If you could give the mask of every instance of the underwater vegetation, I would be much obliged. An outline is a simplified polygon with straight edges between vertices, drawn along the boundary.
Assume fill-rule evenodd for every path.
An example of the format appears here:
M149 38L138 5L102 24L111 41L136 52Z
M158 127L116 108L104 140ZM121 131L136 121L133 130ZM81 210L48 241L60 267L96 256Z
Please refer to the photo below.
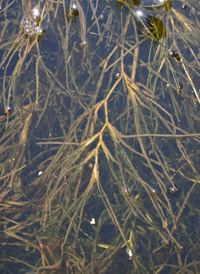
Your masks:
M200 273L199 251L200 179L200 119L199 115L200 101L199 88L200 63L199 40L200 3L196 1L146 0L120 0L97 1L86 0L40 1L1 0L0 8L0 174L0 273L38 273L42 274L77 273L181 273Z

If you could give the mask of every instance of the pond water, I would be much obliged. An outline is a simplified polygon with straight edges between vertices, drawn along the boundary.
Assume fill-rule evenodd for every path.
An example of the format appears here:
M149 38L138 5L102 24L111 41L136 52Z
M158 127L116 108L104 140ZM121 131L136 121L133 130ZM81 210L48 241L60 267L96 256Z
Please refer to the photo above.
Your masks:
M0 0L0 75L1 101L0 108L0 273L109 273L200 273L199 251L200 179L200 116L200 54L199 50L200 32L200 5L199 1L141 0L109 0L105 1L79 0L52 0L40 1Z

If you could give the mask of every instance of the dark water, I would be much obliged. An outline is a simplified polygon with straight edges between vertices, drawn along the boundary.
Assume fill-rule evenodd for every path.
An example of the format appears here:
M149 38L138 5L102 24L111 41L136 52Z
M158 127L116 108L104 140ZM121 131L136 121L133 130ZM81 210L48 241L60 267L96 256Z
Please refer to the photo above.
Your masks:
M20 1L0 2L0 19L1 29L0 58L1 118L0 135L1 223L0 242L1 246L0 273L7 273L94 273L199 273L199 161L199 83L200 64L199 55L199 33L200 6L198 1L172 1L172 7L146 7L159 1L136 1L134 6L128 2L124 5L115 1L83 1L66 1L64 6L59 2L40 2L40 16L34 19L32 11L37 4L34 0L28 4ZM69 20L68 11L75 4L80 12L73 20ZM4 114L8 107L12 108L10 114ZM26 19L27 25L22 23L22 18ZM90 224L93 217L96 224Z

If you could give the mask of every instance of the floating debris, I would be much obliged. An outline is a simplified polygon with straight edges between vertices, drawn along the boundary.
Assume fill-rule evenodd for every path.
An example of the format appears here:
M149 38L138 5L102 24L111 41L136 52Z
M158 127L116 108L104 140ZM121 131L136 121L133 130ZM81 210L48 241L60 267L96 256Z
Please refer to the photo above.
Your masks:
M133 256L133 254L131 249L127 247L126 250L127 255L128 254L130 260Z
M81 48L85 48L85 47L87 44L87 42L85 41L83 41L79 44Z
M92 218L90 222L90 224L94 225L96 223L95 218Z
M121 75L120 72L117 72L115 75L115 77L117 80L120 79Z
M178 63L180 61L180 57L178 53L175 51L171 51L169 56L172 58L175 58Z
M26 16L25 14L21 20L20 25L20 26L28 36L35 38L37 36L41 36L44 32L45 34L46 30L42 28L41 27L41 16L38 8L34 7L31 12L31 16Z
M73 20L76 16L79 16L79 12L77 6L75 2L73 2L70 6L69 10L68 11L68 16L69 20Z
M180 82L179 84L178 95L181 95L182 93L183 86Z
M169 193L172 195L176 194L178 191L178 189L176 185L175 185L171 187L169 187Z

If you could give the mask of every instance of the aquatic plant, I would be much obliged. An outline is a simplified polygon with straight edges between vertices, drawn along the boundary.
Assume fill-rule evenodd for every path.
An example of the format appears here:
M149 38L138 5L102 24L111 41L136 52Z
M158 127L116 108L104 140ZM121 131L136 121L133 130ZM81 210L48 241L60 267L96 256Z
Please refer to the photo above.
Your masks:
M2 29L0 50L1 58L1 98L2 106L0 143L1 215L1 254L0 258L2 273L12 273L13 263L21 273L29 268L38 273L107 273L123 271L127 273L199 273L198 243L199 209L197 203L200 179L199 170L199 97L198 88L199 66L198 46L199 42L199 4L191 2L186 9L182 9L182 2L173 3L166 1L158 5L158 1L93 1L89 0L53 1L37 2L3 1L0 16ZM40 15L32 14L36 6ZM12 105L14 111L8 111Z

